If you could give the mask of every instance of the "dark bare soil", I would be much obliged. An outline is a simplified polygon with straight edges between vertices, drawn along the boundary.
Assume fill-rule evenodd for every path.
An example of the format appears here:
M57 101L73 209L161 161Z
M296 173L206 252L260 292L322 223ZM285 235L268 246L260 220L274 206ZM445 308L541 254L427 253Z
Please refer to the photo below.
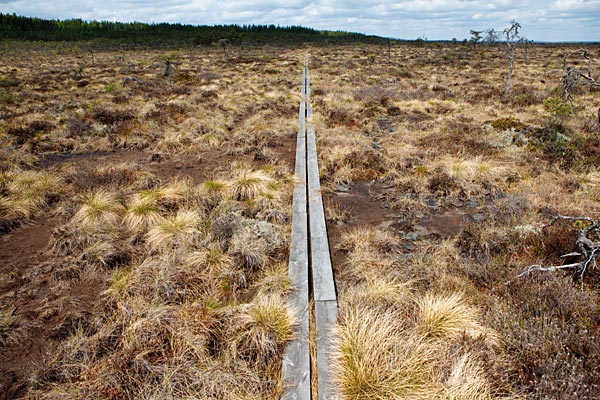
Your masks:
M327 229L333 268L337 273L340 267L346 262L347 253L337 248L341 237L344 232L353 228L371 226L375 227L390 222L392 217L387 211L383 202L372 199L370 192L380 190L380 187L374 184L366 182L358 182L351 186L347 192L338 192L330 193L324 196L324 201L326 209L334 207L343 212L347 213L348 217L343 223L333 223L327 220Z
M50 284L47 277L44 278L41 272L47 269L48 261L47 249L52 229L56 223L56 218L44 217L32 224L0 237L0 281L1 301L12 304L22 323L18 328L18 337L14 339L16 344L7 348L0 358L0 398L11 398L19 395L26 385L24 379L42 363L45 353L56 345L49 338L62 318L60 313L42 319L42 310L47 304ZM83 294L76 285L65 290L64 295Z

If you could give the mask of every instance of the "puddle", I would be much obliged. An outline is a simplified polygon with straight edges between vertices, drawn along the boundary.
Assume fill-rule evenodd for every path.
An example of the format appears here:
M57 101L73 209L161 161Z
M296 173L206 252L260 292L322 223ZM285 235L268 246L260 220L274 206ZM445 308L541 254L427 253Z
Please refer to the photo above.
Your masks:
M415 240L421 238L430 236L442 238L449 238L459 236L464 230L467 225L476 222L482 222L486 217L475 209L463 208L454 208L443 212L439 214L432 215L425 218L415 220L411 225L411 230L407 232L401 232L401 236L409 240ZM398 228L400 224L396 223L394 227Z
M81 153L59 152L41 154L40 156L39 167L43 169L69 162L77 162L100 159L109 159L119 161L130 161L145 157L145 153L142 151L130 151L122 149L120 149L113 151L108 151L86 152Z
M340 241L341 236L344 231L357 227L370 226L378 226L385 223L389 223L393 218L389 215L387 209L382 208L381 202L372 200L369 193L372 189L375 193L380 189L374 185L370 185L365 182L357 182L345 191L327 194L324 198L326 209L330 207L334 207L349 214L349 219L342 224L331 223L327 220L327 229L334 273L339 273L340 268L346 262L346 253L337 249L337 245Z
M355 184L346 192L336 192L331 202L338 205L340 210L349 212L351 216L349 225L354 226L378 225L390 219L385 210L382 208L380 203L371 199L369 194L370 188L369 184L361 182Z
M461 234L466 226L470 223L474 221L472 215L474 214L465 210L457 209L452 209L440 214L434 215L422 221L421 225L430 233L438 234L444 237L452 237Z

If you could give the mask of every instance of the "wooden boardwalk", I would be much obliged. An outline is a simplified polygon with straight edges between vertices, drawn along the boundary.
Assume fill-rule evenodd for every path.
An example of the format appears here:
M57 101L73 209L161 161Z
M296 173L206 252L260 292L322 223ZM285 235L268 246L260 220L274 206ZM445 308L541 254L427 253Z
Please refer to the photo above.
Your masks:
M320 186L315 130L312 124L313 111L310 99L310 79L307 60L305 60L302 84L302 97L299 113L299 127L297 139L295 173L298 182L294 190L291 241L289 263L289 278L295 288L289 299L289 304L294 310L298 318L298 324L296 328L296 339L287 345L284 352L282 372L285 388L282 399L287 400L311 400L310 344L309 337L309 299L314 300L314 313L316 332L316 344L317 390L319 400L334 400L339 398L332 380L330 355L332 348L331 338L337 317L337 302Z

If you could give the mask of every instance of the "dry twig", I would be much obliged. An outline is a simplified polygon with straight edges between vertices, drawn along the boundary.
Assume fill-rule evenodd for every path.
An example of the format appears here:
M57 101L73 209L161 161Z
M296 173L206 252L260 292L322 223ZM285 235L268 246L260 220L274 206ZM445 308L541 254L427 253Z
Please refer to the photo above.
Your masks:
M600 247L600 241L595 241L587 237L593 235L598 239L600 232L600 217L596 219L580 216L569 216L557 215L546 225L541 229L543 230L552 226L559 221L570 221L573 223L587 223L587 226L579 229L576 244L579 251L562 255L561 258L574 257L579 257L582 259L578 262L563 265L547 266L545 267L539 264L535 264L530 266L516 277L519 278L530 274L535 271L555 271L563 269L575 269L575 272L583 284L583 279L585 274L591 265L595 269L597 265L596 260Z

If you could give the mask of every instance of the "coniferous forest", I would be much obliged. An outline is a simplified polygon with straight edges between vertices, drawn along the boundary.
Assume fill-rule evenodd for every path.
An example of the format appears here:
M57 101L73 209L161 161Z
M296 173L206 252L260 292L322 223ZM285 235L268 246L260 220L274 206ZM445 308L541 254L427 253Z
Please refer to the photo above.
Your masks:
M380 37L341 31L325 31L299 26L253 25L228 25L200 26L181 24L160 23L152 24L136 22L85 21L80 19L58 20L51 20L0 13L0 39L15 39L35 41L96 41L100 44L114 41L154 45L210 45L225 41L230 45L298 44L308 43L383 43L386 39Z

